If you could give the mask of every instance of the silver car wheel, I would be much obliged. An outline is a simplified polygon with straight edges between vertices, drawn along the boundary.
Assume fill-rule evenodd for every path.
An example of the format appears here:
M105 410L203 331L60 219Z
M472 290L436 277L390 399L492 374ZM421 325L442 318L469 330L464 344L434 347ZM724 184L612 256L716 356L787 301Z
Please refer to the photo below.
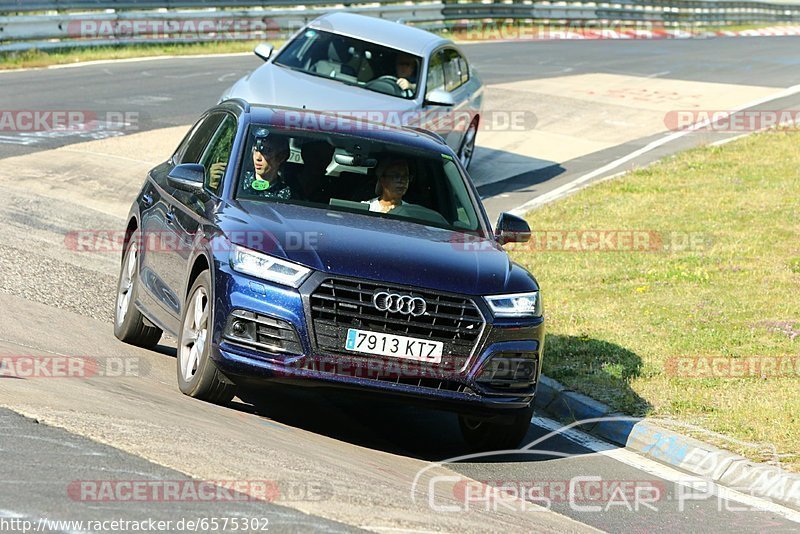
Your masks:
M183 335L180 344L180 352L179 356L182 376L187 382L191 381L200 366L205 350L208 332L209 310L209 303L207 293L203 287L199 287L194 294L191 303L191 308L187 311L184 321Z
M459 157L464 168L468 168L470 164L474 154L477 131L477 126L473 123L469 127L465 135Z
M129 250L125 267L121 273L118 290L116 313L116 321L117 325L121 325L125 319L128 313L131 301L133 290L135 273L137 264L138 250L135 242L133 242Z

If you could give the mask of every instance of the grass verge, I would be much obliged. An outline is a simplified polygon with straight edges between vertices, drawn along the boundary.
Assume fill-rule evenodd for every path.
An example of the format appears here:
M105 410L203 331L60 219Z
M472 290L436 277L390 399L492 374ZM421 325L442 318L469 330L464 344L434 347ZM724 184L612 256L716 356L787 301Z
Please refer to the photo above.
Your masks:
M775 445L780 460L788 469L800 472L800 300L796 296L800 290L800 131L777 131L748 137L723 146L703 148L683 153L616 180L595 185L568 198L528 214L535 241L511 251L516 260L535 273L542 287L549 326L543 372L576 390L592 396L627 414L670 417L746 442ZM617 251L597 251L587 231L611 231L630 230L641 232L640 247L614 245ZM760 461L774 461L775 455L723 440L720 445ZM773 369L769 363L752 364L753 358L780 363Z
M98 60L121 59L167 55L171 56L251 52L260 41L226 41L222 42L212 42L177 44L142 44L119 46L110 46L79 48L70 48L47 50L39 50L35 49L21 52L0 53L0 70L24 68L33 68ZM269 41L277 46L283 41Z

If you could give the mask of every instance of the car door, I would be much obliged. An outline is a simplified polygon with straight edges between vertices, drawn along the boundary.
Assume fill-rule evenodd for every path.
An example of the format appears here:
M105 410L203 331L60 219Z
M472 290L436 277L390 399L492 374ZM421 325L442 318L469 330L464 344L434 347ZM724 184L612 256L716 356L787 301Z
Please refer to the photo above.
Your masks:
M143 245L140 251L143 293L140 297L142 304L161 327L173 333L177 332L180 309L180 293L175 290L179 283L179 275L174 272L175 264L171 252L182 245L183 236L174 223L176 206L179 201L175 197L175 191L167 181L168 174L179 163L199 163L204 150L225 117L225 113L215 113L202 117L189 132L169 161L157 167L150 172L142 201L144 208L141 213L140 225Z
M474 116L471 104L472 96L472 88L469 82L470 78L469 67L465 59L458 50L449 47L442 49L442 64L444 75L444 89L452 94L455 102L453 107L455 114L453 122L453 129L446 139L450 147L457 152L460 148L462 139Z
M167 226L178 246L165 249L164 262L165 276L170 292L178 301L177 317L180 317L184 302L190 268L189 262L194 256L195 246L204 235L204 231L210 217L216 210L220 201L218 194L223 184L222 180L215 184L211 184L211 175L212 165L221 163L228 166L237 126L236 118L231 113L222 113L219 123L211 138L207 143L199 159L191 163L201 163L205 169L204 195L176 189L171 190L172 201L166 214Z
M426 96L435 90L443 90L451 93L454 99L453 107L447 106L424 105L423 121L422 127L432 130L441 135L453 150L458 151L464 134L469 125L472 115L470 111L471 98L469 81L469 69L465 59L458 51L450 47L442 47L431 54L428 64L425 92Z

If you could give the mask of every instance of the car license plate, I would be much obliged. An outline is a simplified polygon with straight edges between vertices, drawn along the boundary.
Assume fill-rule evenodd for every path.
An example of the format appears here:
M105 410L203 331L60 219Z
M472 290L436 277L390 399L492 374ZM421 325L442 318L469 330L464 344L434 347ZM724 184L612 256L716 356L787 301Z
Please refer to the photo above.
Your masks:
M441 363L443 350L443 342L424 340L410 337L353 329L349 329L345 345L346 349L352 351L400 358L429 363Z

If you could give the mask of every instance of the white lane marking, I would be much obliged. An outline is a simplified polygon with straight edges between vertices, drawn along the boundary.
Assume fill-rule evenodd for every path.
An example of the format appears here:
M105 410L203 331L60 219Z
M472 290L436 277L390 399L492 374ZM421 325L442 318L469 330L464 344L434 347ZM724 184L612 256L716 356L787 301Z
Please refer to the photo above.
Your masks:
M0 509L0 517L9 518L25 518L26 516L22 514L12 511L8 510Z
M428 534L432 534L439 533L442 531L436 530L424 530L412 528L392 527L369 525L362 525L358 527L365 530L381 531L388 532L402 532L407 533Z
M0 143L9 144L13 144L25 146L36 144L39 141L36 139L25 138L21 138L10 136L0 136Z
M579 430L550 419L541 417L533 417L531 423L552 432L532 443L533 445L552 436L562 436L590 450L641 471L674 483L689 487L695 486L708 489L720 499L734 501L746 506L775 514L795 523L800 523L800 512L788 508L775 503L734 490L697 476L683 472L629 450L615 446Z
M740 111L762 104L800 93L800 85L794 85L779 92L750 102L725 113L723 117L710 118L695 124L685 130L674 132L654 141L649 144L603 166L579 177L574 180L535 198L510 211L510 213L521 216L533 209L565 196L578 186L622 165L627 162L675 140L679 139L710 124L731 116Z
M73 149L64 147L60 147L56 149L60 152L66 152L80 154L100 156L104 158L110 158L152 166L158 165L158 162L149 161L121 156L117 155L91 151Z
M646 76L644 77L649 79L667 75L668 74L672 72L668 70L665 71L654 73Z
M221 76L217 78L218 83L219 82L224 82L225 80L237 77L240 74L237 72L231 72L233 73L228 73Z
M721 146L739 139L746 137L755 133L759 133L764 131L770 129L770 127L762 127L760 129L737 135L724 139L712 143L708 146ZM784 127L797 126L794 120L789 120L780 122L777 126L779 128Z
M12 69L4 69L0 70L0 75L20 72L67 69L110 64L130 63L148 61L176 59L201 59L235 57L244 57L253 55L253 52L243 52L241 53L209 54L185 55L169 55L151 56L120 59L98 60L43 67Z
M750 132L738 135L737 135L720 140L714 142L708 145L712 147L721 146L737 140L748 136L754 132Z
M216 74L217 73L208 71L204 72L196 72L187 74L179 75L165 75L164 78L167 79L187 79L196 77L209 76Z

